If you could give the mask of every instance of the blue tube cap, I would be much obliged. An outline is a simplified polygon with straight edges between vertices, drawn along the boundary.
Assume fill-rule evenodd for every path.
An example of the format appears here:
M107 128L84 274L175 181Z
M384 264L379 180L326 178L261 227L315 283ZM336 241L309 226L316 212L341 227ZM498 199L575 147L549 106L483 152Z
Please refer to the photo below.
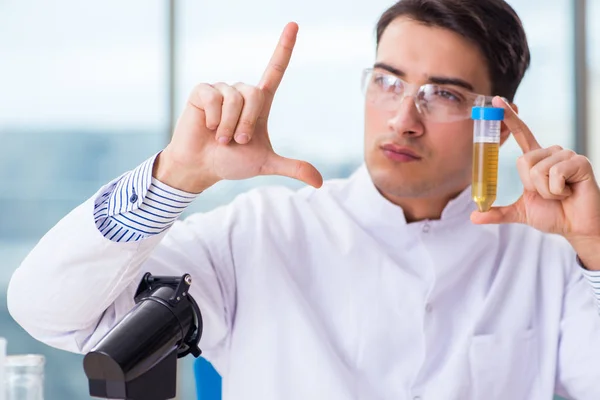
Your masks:
M471 118L475 120L495 120L500 121L504 119L504 109L495 107L473 107L472 109Z

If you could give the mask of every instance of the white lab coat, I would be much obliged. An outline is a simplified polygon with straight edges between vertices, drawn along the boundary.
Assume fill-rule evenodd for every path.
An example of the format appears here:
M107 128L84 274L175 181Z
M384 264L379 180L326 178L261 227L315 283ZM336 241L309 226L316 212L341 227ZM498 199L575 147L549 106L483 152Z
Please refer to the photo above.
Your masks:
M447 205L440 220L406 223L401 209L385 200L375 189L363 165L350 179L326 182L321 189L306 188L296 192L283 188L264 188L244 194L229 205L176 223L168 232L136 242L115 243L102 236L93 222L93 197L66 216L37 245L14 274L9 286L8 303L11 314L30 334L49 345L75 352L87 352L133 305L133 294L144 271L159 275L193 275L191 293L202 309L205 330L199 346L222 375L224 399L292 400L507 399L550 400L554 391L580 399L600 399L600 320L590 285L585 281L572 249L561 237L541 233L522 224L475 226L468 219L473 208L468 189Z

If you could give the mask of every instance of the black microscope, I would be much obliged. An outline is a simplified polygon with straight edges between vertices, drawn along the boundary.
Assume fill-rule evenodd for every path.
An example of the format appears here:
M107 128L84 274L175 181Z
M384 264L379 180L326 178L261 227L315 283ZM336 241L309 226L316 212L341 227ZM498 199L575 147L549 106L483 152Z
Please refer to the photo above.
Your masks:
M189 273L179 277L166 277L156 276L146 273L140 283L134 297L135 305L97 344L84 358L83 363L85 373L89 381L90 396L108 399L144 400L166 400L176 397L177 369L177 359L185 356L191 353L194 357L200 356L201 352L198 346L203 327L200 309L188 292L192 281Z

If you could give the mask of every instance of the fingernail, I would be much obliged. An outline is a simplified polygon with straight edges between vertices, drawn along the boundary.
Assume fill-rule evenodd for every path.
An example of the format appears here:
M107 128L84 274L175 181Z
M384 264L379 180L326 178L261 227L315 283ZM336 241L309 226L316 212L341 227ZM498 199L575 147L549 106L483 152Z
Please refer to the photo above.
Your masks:
M221 144L227 144L229 141L229 137L225 136L222 136L218 138L218 142Z
M249 138L247 134L241 133L242 134L237 134L235 137L236 142L240 144L246 144L249 140Z

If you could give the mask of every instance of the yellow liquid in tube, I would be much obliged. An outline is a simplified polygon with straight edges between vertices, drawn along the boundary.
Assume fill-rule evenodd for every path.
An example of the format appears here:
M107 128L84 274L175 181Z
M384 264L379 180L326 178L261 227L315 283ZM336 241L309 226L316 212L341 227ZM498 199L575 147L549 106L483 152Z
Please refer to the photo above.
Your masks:
M480 212L484 212L489 211L496 198L497 194L498 159L499 155L499 143L487 142L475 142L473 145L473 164L472 187L472 199L476 204Z

